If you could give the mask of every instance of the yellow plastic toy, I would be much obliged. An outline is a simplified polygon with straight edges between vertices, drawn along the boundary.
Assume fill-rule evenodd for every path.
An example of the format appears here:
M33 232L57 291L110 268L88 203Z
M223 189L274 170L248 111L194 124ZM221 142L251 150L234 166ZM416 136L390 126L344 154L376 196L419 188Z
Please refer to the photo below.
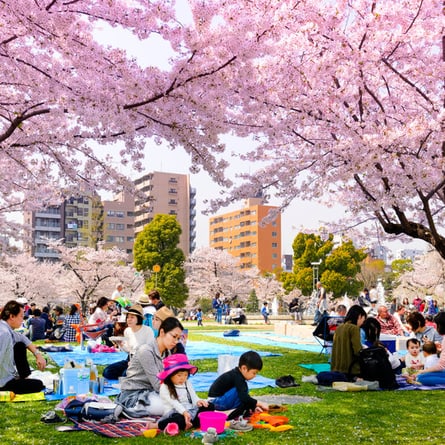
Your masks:
M156 437L157 433L157 429L148 429L143 431L143 436L147 438L152 438Z

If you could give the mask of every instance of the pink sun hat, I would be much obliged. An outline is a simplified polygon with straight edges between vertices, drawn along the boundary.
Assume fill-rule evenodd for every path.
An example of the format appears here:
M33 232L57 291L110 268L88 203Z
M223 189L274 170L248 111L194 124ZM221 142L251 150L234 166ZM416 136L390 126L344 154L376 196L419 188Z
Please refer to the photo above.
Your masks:
M199 369L195 366L190 364L186 355L184 354L172 354L164 359L163 362L164 370L156 376L162 381L163 381L175 372L181 370L185 370L189 371L192 375L196 373Z

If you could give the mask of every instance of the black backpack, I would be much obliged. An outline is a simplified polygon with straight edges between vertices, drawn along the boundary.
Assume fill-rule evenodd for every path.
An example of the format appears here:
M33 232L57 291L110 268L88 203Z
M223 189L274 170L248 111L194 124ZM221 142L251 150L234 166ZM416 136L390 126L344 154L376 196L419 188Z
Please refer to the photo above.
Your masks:
M384 347L377 346L373 346L361 350L359 354L359 361L362 378L369 381L378 381L380 389L397 389L399 386L396 380L394 372L389 361L387 352Z

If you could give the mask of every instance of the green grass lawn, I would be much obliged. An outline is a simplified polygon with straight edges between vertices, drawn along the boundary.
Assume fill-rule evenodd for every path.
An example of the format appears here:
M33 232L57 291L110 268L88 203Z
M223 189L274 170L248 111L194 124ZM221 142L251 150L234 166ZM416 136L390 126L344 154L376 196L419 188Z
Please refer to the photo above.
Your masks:
M291 405L286 413L295 429L279 433L256 429L239 435L235 438L224 438L217 443L242 445L249 444L342 444L346 445L361 444L443 444L445 440L445 430L441 421L445 408L445 393L441 391L384 391L349 393L335 392L320 392L312 383L302 383L300 387L283 389L277 388L266 388L254 391L252 395L283 394L314 397L314 402ZM62 433L55 431L54 426L40 422L41 415L54 407L56 402L30 402L26 403L0 403L0 443L21 445L66 444L74 445L95 444L141 444L151 440L161 444L183 443L200 444L200 440L188 437L184 434L174 437L158 435L154 440L142 437L114 439L98 436L91 432L80 432ZM298 363L310 363L323 362L324 357L310 352L290 350L284 348L244 344L237 341L231 343L229 338L219 340L212 337L211 341L244 346L259 350L278 352L282 356L264 357L264 366L261 374L267 377L276 378L282 375L292 374L299 383L303 374L311 374L309 370L299 367ZM208 339L203 331L191 324L186 326L189 330L189 338L193 340L203 340ZM217 371L217 360L203 360L196 363L201 371ZM221 326L204 327L204 329L223 330L228 328ZM242 329L256 329L252 326Z

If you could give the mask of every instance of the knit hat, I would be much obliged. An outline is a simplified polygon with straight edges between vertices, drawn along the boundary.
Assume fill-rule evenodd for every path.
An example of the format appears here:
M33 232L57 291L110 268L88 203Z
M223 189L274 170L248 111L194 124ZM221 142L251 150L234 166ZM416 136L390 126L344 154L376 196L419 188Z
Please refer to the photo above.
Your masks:
M139 304L135 304L131 306L126 310L127 315L130 314L136 315L138 317L142 319L144 318L144 312L142 306Z
M186 355L184 354L173 354L166 357L163 361L164 370L156 375L162 382L171 375L177 371L182 370L187 370L190 374L194 374L198 371L197 367L190 364Z
M174 317L174 313L169 309L165 306L163 306L155 312L154 316L158 318L162 321L170 317Z

